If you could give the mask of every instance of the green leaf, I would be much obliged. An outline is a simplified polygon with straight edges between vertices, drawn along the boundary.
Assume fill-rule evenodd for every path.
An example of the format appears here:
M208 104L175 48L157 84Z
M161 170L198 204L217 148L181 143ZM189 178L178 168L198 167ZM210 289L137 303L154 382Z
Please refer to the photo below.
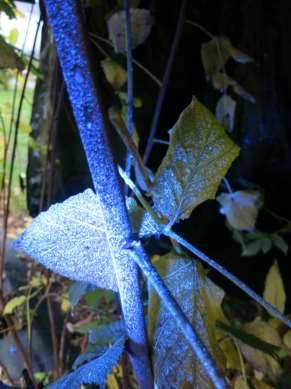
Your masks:
M12 314L14 310L22 305L26 302L27 298L26 296L22 295L13 298L7 302L4 308L3 314L5 315L8 314Z
M192 102L182 113L178 121L170 132L170 144L167 152L158 170L152 189L155 210L168 219L171 225L180 220L188 218L195 207L206 200L214 198L219 185L234 159L239 155L239 148L228 136L223 128L217 121L211 112L194 97Z
M15 69L22 71L24 68L24 63L20 56L18 55L12 46L7 43L6 42L2 36L0 34L0 69L4 69L8 68Z
M271 240L274 246L275 246L280 250L286 255L288 251L288 245L284 239L279 235L277 233L273 233L272 235L271 233Z
M85 301L86 305L91 307L96 308L98 304L102 299L106 301L107 303L108 304L114 300L114 296L113 292L110 291L97 288L97 289L89 291L86 292L84 296Z
M15 18L16 16L16 7L14 1L10 0L1 0L0 3L0 13L3 12L11 19Z
M11 45L15 45L17 42L19 34L19 32L17 28L14 28L10 30L9 35L9 39L8 37L9 42Z
M276 260L269 270L265 280L265 286L263 295L264 299L277 308L280 312L284 313L286 300L286 295L283 282L278 265Z
M169 289L196 330L200 338L211 353L221 370L225 370L226 358L220 347L218 340L219 334L213 324L217 320L226 320L221 309L221 302L225 293L209 280L205 275L202 267L193 260L176 254L172 252L155 261L155 266ZM149 286L149 304L148 308L149 328L149 339L151 344L154 374L157 388L164 388L169 382L171 388L190 388L203 389L212 388L211 384L200 367L189 344L182 333L177 327L171 315L162 304L158 296L151 286Z
M69 297L69 302L71 307L74 308L78 303L84 294L88 291L96 288L95 286L87 282L79 281L75 281L77 282L74 282L70 285L68 293Z

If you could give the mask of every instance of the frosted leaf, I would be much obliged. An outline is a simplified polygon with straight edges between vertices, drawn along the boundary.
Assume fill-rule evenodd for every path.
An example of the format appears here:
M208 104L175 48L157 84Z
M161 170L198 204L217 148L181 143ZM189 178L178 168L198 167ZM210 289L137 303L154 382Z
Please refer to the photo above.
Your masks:
M150 214L144 209L137 205L136 201L132 198L127 198L126 203L130 218L133 226L134 232L138 233L139 237L144 237L159 234L161 230L161 225L157 224Z
M192 102L182 113L170 134L170 144L167 152L157 172L156 176L152 189L155 210L168 219L171 225L178 221L189 217L193 209L201 203L209 199L214 199L220 182L226 173L234 159L238 156L239 148L228 136L223 128L217 121L211 112L194 97Z
M131 8L130 11L131 16L132 48L134 48L138 46L144 42L150 34L153 22L152 17L149 11L145 9L141 9ZM125 23L125 11L121 11L113 14L107 22L109 37L113 44L116 53L126 53Z
M118 362L124 350L125 338L120 339L101 356L97 358L92 360L61 379L60 379L47 387L49 389L79 389L81 384L91 384L104 385L106 382L107 376Z
M69 198L62 203L52 205L47 211L42 213L34 219L32 223L18 239L15 243L16 248L20 250L53 271L61 275L77 281L83 281L91 283L98 287L109 289L118 291L111 257L109 244L106 233L106 227L101 208L100 202L98 196L89 189L81 193Z
M225 293L208 279L204 274L202 267L190 259L176 254L173 252L159 258L154 264L167 286L194 327L198 335L210 352L220 369L225 370L226 359L219 345L217 337L219 333L215 328L214 324L216 320L226 321L221 308L221 303ZM208 389L213 387L198 363L191 347L169 312L163 305L153 288L149 284L149 305L148 309L149 331L149 340L151 345L154 374L157 389L168 388L168 389L185 388ZM232 352L237 353L233 344Z
M258 214L260 205L261 195L259 192L253 191L237 191L230 193L223 193L218 196L217 200L221 205L220 212L225 215L228 222L234 229L241 230L250 231L254 229Z
M223 94L218 101L216 107L216 112L215 110L216 117L219 123L223 125L231 134L232 130L233 132L235 115L236 101L232 99L229 95L225 94Z

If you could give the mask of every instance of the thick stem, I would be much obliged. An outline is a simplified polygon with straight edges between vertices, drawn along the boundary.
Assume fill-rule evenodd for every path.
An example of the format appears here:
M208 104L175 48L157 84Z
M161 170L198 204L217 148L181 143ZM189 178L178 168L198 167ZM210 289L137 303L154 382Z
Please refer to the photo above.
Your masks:
M107 139L104 117L100 104L89 58L84 31L81 20L81 14L79 10L79 3L74 0L44 0L50 25L52 29L64 77L76 122L78 126L85 151L95 190L99 196L105 221L107 226L107 236L113 260L114 268L117 280L124 319L129 340L129 347L130 357L140 388L153 388L153 382L149 359L142 300L137 267L126 251L121 249L132 233L117 171Z
M171 314L178 326L189 342L198 360L213 383L214 387L217 389L226 389L228 386L225 380L219 374L214 361L208 350L202 343L188 319L171 293L148 258L139 242L134 242L131 251L134 259L155 289L166 308Z

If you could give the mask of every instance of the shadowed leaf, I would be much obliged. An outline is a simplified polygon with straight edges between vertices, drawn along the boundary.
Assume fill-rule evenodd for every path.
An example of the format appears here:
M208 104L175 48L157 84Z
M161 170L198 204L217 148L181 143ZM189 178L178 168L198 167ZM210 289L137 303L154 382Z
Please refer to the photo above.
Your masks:
M155 210L168 219L171 225L178 221L189 217L194 208L204 201L214 198L219 184L222 178L226 173L234 159L238 156L239 148L235 144L228 136L223 128L217 121L211 112L195 98L194 98L190 104L182 113L178 121L170 132L170 143L168 151L159 168L152 188Z

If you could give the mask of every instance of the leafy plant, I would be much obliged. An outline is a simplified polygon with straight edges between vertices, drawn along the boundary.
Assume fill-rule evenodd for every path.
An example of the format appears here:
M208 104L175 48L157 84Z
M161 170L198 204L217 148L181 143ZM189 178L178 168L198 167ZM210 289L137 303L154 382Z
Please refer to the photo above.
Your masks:
M138 385L142 388L162 388L169 383L172 388L186 387L223 389L229 386L228 365L236 366L236 373L241 378L245 374L243 368L229 362L230 356L237 361L241 358L240 349L247 360L250 354L248 346L273 357L278 355L279 346L252 334L254 324L239 329L227 320L222 310L223 291L209 279L206 271L186 249L228 278L284 323L291 327L290 320L284 316L284 289L275 264L266 279L265 301L228 271L173 231L177 223L190 217L194 209L207 200L214 199L222 180L239 153L239 148L210 111L195 97L183 111L170 132L169 147L156 173L149 172L140 155L133 120L133 108L142 105L138 99L134 99L132 87L131 49L144 42L151 31L152 19L148 10L131 9L126 0L125 10L113 14L108 21L109 33L116 53L127 53L127 72L119 64L108 57L101 62L105 77L118 97L121 109L108 111L111 121L123 140L128 152L124 168L118 168L107 138L108 130L92 75L81 19L76 2L72 0L45 0L45 5L50 25L53 32L65 82L86 155L94 187L54 205L34 219L15 244L17 248L52 271L76 281L62 297L63 312L67 312L69 304L75 310L82 299L89 305L95 305L100 296L112 296L112 290L120 297L122 318L101 326L99 322L90 321L74 327L88 336L88 344L74 362L73 371L52 383L49 388L77 388L82 384L105 385L108 376L126 352L129 356ZM235 105L227 93L229 88L242 97L254 102L254 98L224 72L225 63L231 58L240 63L252 62L251 58L234 47L227 37L215 37L202 48L202 61L207 74L216 90L221 82L224 95L219 104L229 104L227 128L233 129ZM238 192L222 193L217 198L232 228L239 234L251 234L259 211L257 203L259 193ZM149 259L142 243L144 239L163 235L171 239L170 250L166 255ZM28 286L29 296L18 296L7 302L3 313L8 316L32 297L31 291L46 286L47 295L51 286L36 276ZM148 281L148 304L147 327L145 323L143 291L141 287L138 266ZM122 193L119 173L132 192L126 199ZM274 244L282 249L283 245L278 236L273 234ZM136 184L131 179L132 158L135 166ZM276 293L266 288L276 279ZM225 118L217 107L217 115L223 123ZM127 93L122 90L127 81ZM222 344L226 333L227 343ZM39 375L39 380L48 379Z

